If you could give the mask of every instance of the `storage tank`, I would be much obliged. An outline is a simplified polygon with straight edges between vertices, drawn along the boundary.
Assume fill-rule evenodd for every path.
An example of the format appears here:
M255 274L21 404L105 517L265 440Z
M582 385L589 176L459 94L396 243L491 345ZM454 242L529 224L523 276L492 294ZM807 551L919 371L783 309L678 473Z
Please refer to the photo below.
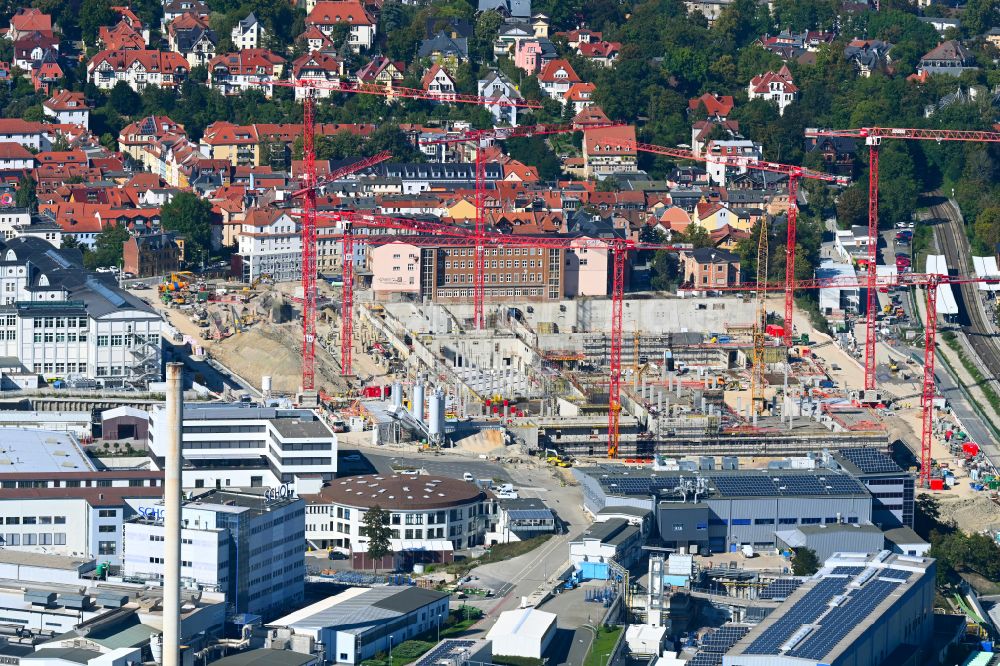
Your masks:
M430 437L440 437L442 433L440 426L440 417L443 411L443 394L440 389L436 389L431 395L429 400L427 425Z
M272 389L272 376L263 375L261 382L262 388L262 392L265 396L269 395Z
M397 410L401 408L403 399L402 392L402 383L396 380L391 386L391 396L393 405Z
M424 419L424 395L425 389L422 376L416 382L413 387L411 413L417 420L422 422Z

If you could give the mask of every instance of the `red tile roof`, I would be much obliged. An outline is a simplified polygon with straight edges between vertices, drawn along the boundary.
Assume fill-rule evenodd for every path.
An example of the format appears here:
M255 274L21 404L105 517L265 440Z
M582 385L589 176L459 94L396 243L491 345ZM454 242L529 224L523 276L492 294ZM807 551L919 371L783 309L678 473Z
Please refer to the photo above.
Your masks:
M636 155L636 138L635 127L631 125L586 129L584 133L584 144L588 155Z
M306 25L331 25L344 22L353 25L362 25L373 26L375 21L359 2L346 1L342 2L323 1L317 3L306 19Z
M579 77L568 61L564 59L555 59L545 64L538 76L538 81L547 83L562 82L576 83L582 81ZM556 78L556 74L561 70L564 70L568 76L564 77Z
M256 49L244 49L237 53L220 54L210 60L208 66L210 73L218 69L225 69L230 76L245 76L259 74L273 75L277 68L284 64L286 60L266 49L258 48Z
M301 78L306 71L314 71L318 70L327 74L325 75L340 76L342 69L343 63L340 59L319 51L316 51L310 54L305 54L294 60L292 64L292 73L295 78Z
M795 92L799 89L794 84L792 80L792 75L786 64L777 72L768 72L754 77L751 81L751 88L755 93L762 94L770 92L770 87L772 83L778 83L784 92L791 93Z
M722 96L706 93L699 97L689 100L688 107L690 111L697 110L700 106L704 106L708 115L725 117L731 112L734 106L734 100L732 96Z
M104 50L95 55L88 64L88 70L93 70L103 62L107 62L115 71L125 71L137 63L149 72L166 73L172 73L178 70L188 71L189 65L187 61L181 54L170 51L140 50Z
M99 40L105 49L114 50L132 49L139 50L145 49L147 45L141 35L123 18L119 23L112 27L102 26L99 29Z
M577 47L581 56L588 58L607 58L620 51L622 46L620 42L602 42L592 43L582 43Z
M38 32L51 34L52 30L52 21L50 15L42 13L40 9L28 8L26 9L19 9L17 14L10 18L10 27L20 33L36 31Z
M4 141L0 143L0 159L5 160L33 160L34 156L20 144L15 142Z
M88 109L84 94L80 92L61 90L43 103L44 106L54 111L76 111Z

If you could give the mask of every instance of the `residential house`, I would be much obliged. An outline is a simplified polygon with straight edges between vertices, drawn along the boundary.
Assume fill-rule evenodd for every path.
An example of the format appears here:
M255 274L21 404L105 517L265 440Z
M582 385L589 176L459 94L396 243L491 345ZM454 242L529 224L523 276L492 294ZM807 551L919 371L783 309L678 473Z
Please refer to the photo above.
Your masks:
M555 33L554 37L561 38L571 50L576 50L580 44L593 43L599 42L603 40L603 33L599 31L594 31L584 27L580 27L570 31L564 31Z
M188 13L179 17L170 23L167 30L168 42L170 49L184 56L192 68L199 65L208 65L211 59L215 57L218 38L214 31L209 27L208 21L193 13Z
M439 95L446 96L455 94L456 90L454 78L448 72L444 67L439 64L435 63L426 72L421 81L421 88L426 92L432 95Z
M609 250L605 247L596 247L587 242L592 238L585 236L578 241L574 240L566 251L564 271L565 277L564 283L565 297L572 298L579 296L608 296L609 258Z
M404 296L418 297L421 291L420 261L422 252L420 247L400 242L395 242L374 247L369 252L369 266L372 271L372 287L376 300L381 301L391 300Z
M819 154L822 158L826 171L850 177L853 173L857 147L855 139L847 137L812 137L806 139L806 152Z
M995 47L995 48L1000 49L1000 27L992 27L984 34L985 41L989 43Z
M684 0L684 4L688 13L692 14L697 12L703 15L711 27L718 18L724 9L733 3L733 0Z
M292 79L297 82L308 82L339 83L344 74L344 63L342 59L316 51L298 57L292 64ZM319 97L328 97L334 92L330 89L321 87L314 89L314 94ZM302 100L307 93L307 89L296 87L295 92L295 99Z
M714 137L724 136L730 139L741 139L738 121L712 119L692 123L691 144L691 149L694 155L700 156L708 142Z
M20 144L16 142L6 141L0 141L0 172L23 171L30 171L34 169L36 165L36 161L35 156Z
M922 22L931 25L939 34L941 38L945 37L949 30L953 30L957 33L961 29L962 25L961 20L954 18L925 16L917 16L918 20Z
M514 61L515 66L529 74L536 74L557 57L557 52L554 44L546 38L536 38L532 37L518 41L515 46Z
M469 60L469 54L468 39L463 37L453 37L442 30L433 37L422 41L417 54L419 58L430 58L432 62L457 68L458 64Z
M315 26L324 34L329 36L337 24L346 24L350 26L350 35L347 44L355 51L371 48L376 31L376 22L360 2L352 1L335 2L331 1L320 1L310 10L306 20L306 26Z
M172 51L134 50L121 50L117 51L100 51L88 63L87 68L88 80L102 90L111 90L118 81L125 81L134 91L141 92L148 85L164 88L172 88L180 84L188 74L190 66L187 60L180 54Z
M566 59L557 59L549 62L544 66L538 76L538 82L543 91L552 99L561 100L572 85L582 81Z
M737 140L712 140L706 145L704 155L709 158L705 165L711 181L720 186L725 186L727 182L727 172L746 173L748 169L744 166L727 166L724 161L755 161L763 158L761 145L749 140L739 139ZM713 161L713 157L722 159Z
M209 15L209 9L206 3L202 0L167 0L163 5L164 15L161 24L161 31L165 33L170 23L184 14L190 13L207 20Z
M201 161L207 161L201 153L197 144L191 141L183 134L165 134L142 148L140 155L141 161L146 170L157 175L172 187L185 188L190 187L192 182L197 175L197 170Z
M499 27L497 40L494 43L494 56L510 56L515 52L517 45L520 41L536 38L533 26L529 22L518 19L506 19Z
M148 48L146 39L141 32L131 25L126 19L122 18L118 23L111 27L103 26L99 27L98 44L101 49L108 50L123 50L127 49L144 50Z
M468 39L472 37L474 33L474 28L472 23L466 20L452 17L433 16L427 19L425 25L425 37L430 38L443 31L444 33L452 38L463 38Z
M783 115L784 111L798 96L798 87L794 84L792 75L786 64L777 73L769 72L753 77L748 87L748 95L750 99L762 98L777 103L779 114Z
M163 232L130 236L123 244L123 271L142 278L167 275L178 270L180 266L180 248L170 233Z
M854 39L845 46L844 53L845 58L850 61L861 76L870 77L873 72L878 71L888 70L892 61L890 52L894 44L875 39Z
M263 47L263 39L265 31L260 21L256 17L252 11L248 16L241 20L232 28L231 35L231 40L236 49L240 50L247 49L257 49Z
M306 53L321 52L331 55L336 55L336 47L331 38L326 35L316 26L308 26L305 31L296 38L296 42L304 42Z
M705 93L699 97L689 100L688 105L688 113L692 113L702 108L705 110L707 117L721 120L725 120L732 111L734 104L734 98L731 96L725 96L712 93Z
M19 8L10 19L9 28L6 34L7 39L14 42L32 34L38 34L49 37L53 37L53 26L51 16L44 13L39 9L31 8Z
M526 19L532 16L531 9L531 0L478 0L478 12L495 11L499 13L504 17L513 17Z
M54 60L58 58L59 46L59 40L53 36L46 36L39 33L32 33L14 41L13 54L13 65L25 72L29 72L45 59L45 56L51 54Z
M383 56L377 56L355 74L359 83L376 84L380 87L390 89L401 82L404 77L404 64L400 62L394 62Z
M517 116L518 108L510 104L523 101L516 86L499 70L491 70L484 79L478 81L477 89L479 96L491 100L483 106L493 115L496 124L503 124L517 127Z
M58 62L58 54L54 51L46 52L41 61L33 63L30 75L30 79L35 91L48 94L51 88L58 83L64 78L65 74Z
M586 107L574 116L572 123L576 128L584 129L589 126L610 124L610 120L600 107L595 105L591 105Z
M299 223L287 212L271 208L261 209L254 208L248 211L242 225L242 229L238 237L237 263L242 281L252 283L265 275L276 282L294 281L301 279L301 231Z
M62 90L43 102L43 112L45 116L54 119L55 123L80 125L86 128L89 124L89 114L90 108L87 104L83 93Z
M134 160L142 161L142 149L148 144L168 134L184 134L184 126L175 122L167 116L148 116L133 122L123 128L118 137L118 144L121 151L128 155Z
M585 129L583 138L584 172L586 178L603 179L610 175L635 172L637 161L636 134L634 125Z
M563 100L563 106L572 105L574 114L578 114L593 103L593 95L596 89L595 85L591 83L576 83L571 86L569 90L565 93Z
M581 44L576 49L577 54L593 63L604 67L608 67L612 66L618 57L622 46L620 42L601 42Z
M967 49L957 40L949 40L941 43L922 57L918 65L918 74L922 79L930 75L941 75L958 76L963 72L970 69L977 69L971 52Z
M284 70L285 60L266 49L247 48L235 53L218 55L208 63L208 86L226 95L238 94L250 89L263 91L267 99L273 95L273 84L269 82L280 79Z
M249 165L256 166L260 164L260 143L257 131L254 125L239 126L225 121L217 121L206 128L204 134L199 143L200 152L210 159L226 161L234 166L243 165Z
M728 251L716 248L700 248L689 250L682 250L679 254L679 260L683 282L695 289L702 289L709 290L713 288L729 287L740 283L740 261L739 256Z

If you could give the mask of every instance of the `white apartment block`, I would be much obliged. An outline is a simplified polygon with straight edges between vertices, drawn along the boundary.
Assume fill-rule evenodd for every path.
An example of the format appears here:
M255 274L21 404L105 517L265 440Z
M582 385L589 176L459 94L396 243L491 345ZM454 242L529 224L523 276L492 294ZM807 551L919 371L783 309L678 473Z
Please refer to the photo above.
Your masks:
M293 281L301 279L301 225L287 213L281 211L255 209L247 213L238 236L237 248L242 264L242 281L251 283L265 275L276 282Z

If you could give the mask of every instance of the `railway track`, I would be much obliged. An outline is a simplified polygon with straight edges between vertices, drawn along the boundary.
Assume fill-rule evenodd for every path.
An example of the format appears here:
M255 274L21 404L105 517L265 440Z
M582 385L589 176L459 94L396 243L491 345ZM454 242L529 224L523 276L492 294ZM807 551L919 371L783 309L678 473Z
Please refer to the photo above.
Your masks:
M959 287L965 318L960 324L970 345L985 367L991 371L986 380L1000 388L995 369L1000 368L1000 338L995 326L987 318L981 305L978 284L962 284L951 287ZM952 206L946 202L932 207L931 211L936 220L942 220L935 227L935 235L941 252L946 256L949 267L961 274L968 274L970 263L970 252L965 234L964 225Z

